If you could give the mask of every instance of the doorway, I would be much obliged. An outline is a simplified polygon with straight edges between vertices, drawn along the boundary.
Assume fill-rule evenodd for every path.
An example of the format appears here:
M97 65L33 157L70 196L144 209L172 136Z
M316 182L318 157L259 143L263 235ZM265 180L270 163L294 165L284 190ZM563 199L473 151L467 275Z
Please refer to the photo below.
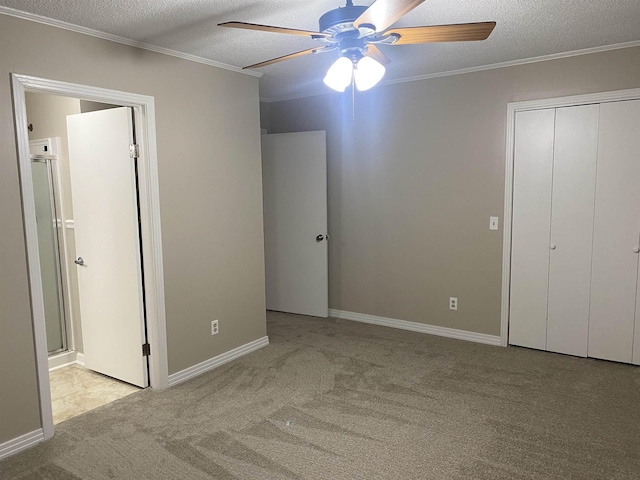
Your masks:
M148 350L152 353L149 357L149 382L151 387L157 389L166 388L168 381L163 279L157 175L157 157L155 143L154 101L152 97L117 91L53 81L16 74L12 74L13 95L22 192L23 209L29 266L29 273L41 410L44 438L50 438L53 434L53 425L46 330L44 293L42 286L42 268L39 250L33 182L29 144L26 92L46 93L54 95L129 107L133 110L139 156L138 168L140 235L140 241L143 259L141 269L144 276L144 295L146 302Z
M27 91L26 103L41 271L54 424L67 420L148 386L147 362L139 347L146 342L143 305L135 166L137 159L130 157L129 148L134 142L131 108ZM80 265L77 258L84 258L87 264ZM46 135L57 135L52 138L39 138Z

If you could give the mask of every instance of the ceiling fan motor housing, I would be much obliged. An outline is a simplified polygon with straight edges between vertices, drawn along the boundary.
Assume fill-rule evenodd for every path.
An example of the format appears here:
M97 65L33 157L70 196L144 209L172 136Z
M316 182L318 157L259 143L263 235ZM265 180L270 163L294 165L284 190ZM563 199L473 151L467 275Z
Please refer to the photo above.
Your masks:
M339 49L342 55L350 58L353 62L357 62L364 54L366 47L366 43L364 39L355 37L346 37L341 40L339 45Z
M353 22L363 13L367 10L368 6L355 6L347 4L347 6L331 10L322 15L319 20L319 29L321 32L330 34L338 38L340 34L348 32L359 31L353 26Z

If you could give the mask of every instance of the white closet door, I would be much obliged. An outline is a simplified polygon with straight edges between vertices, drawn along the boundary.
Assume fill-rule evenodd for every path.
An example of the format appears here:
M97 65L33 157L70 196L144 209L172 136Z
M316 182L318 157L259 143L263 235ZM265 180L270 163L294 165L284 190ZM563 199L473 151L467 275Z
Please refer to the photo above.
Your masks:
M328 314L328 254L327 229L327 183L326 134L323 130L269 135L262 135L262 152L266 287L266 305L268 310L282 311L326 318Z
M551 220L547 333L547 350L555 352L579 356L587 356L590 286L597 151L599 104L556 109L556 113Z
M549 253L551 199L555 109L520 112L516 114L514 166L511 281L509 339L510 344L540 349L546 349L546 331Z
M632 362L637 287L638 255L634 250L638 245L638 237L640 226L640 100L602 104L600 117L598 167L597 173L592 275L588 354L592 357L624 362Z

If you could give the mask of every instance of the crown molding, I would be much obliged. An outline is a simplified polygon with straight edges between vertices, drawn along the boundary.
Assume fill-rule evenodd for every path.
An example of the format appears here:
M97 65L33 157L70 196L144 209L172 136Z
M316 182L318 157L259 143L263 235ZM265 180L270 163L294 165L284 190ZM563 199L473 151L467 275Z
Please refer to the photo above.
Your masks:
M416 76L399 78L381 82L378 86L412 82L450 76L459 75L509 67L554 60L615 50L636 47L640 47L640 40L622 43L602 46L553 54L485 65L467 68L434 73ZM270 98L262 97L261 101L269 103L292 100L330 94L332 92L321 93L300 94Z
M328 91L326 92L303 93L292 95L288 95L280 97L260 97L260 101L266 103L278 103L276 102L295 100L320 96L336 94L334 95L340 95L341 92Z
M142 42L116 35L85 27L50 18L2 6L0 6L0 14L35 22L106 40L166 55L231 71L259 78L263 76L263 73L253 71L243 70L242 68L201 57Z
M603 52L614 50L640 46L640 41L633 41L624 43L608 45L547 55L485 65L467 68L403 78L381 82L380 85L387 85L417 81L436 78L464 74L510 67L553 60Z

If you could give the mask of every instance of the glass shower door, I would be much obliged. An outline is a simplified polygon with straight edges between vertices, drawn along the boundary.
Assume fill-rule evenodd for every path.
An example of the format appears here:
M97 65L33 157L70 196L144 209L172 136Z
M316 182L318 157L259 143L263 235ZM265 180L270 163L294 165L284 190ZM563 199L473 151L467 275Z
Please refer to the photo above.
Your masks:
M32 159L32 172L36 213L39 252L45 312L46 333L48 350L49 355L67 350L67 344L63 295L63 281L60 258L59 224L60 220L57 210L52 161L41 159Z

